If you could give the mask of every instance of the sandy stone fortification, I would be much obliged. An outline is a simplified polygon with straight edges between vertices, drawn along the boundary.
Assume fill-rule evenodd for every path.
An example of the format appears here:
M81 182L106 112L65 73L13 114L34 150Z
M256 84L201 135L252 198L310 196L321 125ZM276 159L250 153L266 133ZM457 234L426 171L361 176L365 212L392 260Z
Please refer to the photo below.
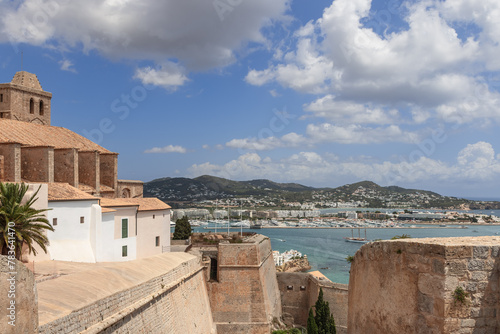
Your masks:
M272 259L269 239L260 234L235 243L225 240L218 244L210 243L194 246L192 250L197 256L187 253L167 253L129 262L89 264L53 261L37 264L35 276L20 263L16 264L16 280L17 323L22 325L22 333L204 333L251 333L266 334L283 323L306 326L308 310L314 305L321 287L335 317L338 333L431 333L484 334L500 332L500 277L499 273L500 237L409 239L374 242L362 246L355 256L351 268L349 287L328 281L319 273L276 273ZM9 289L6 257L1 255L0 292L5 295ZM466 293L463 304L453 296L458 287ZM1 321L0 333L18 333ZM6 319L5 299L2 295L0 317Z
M9 262L7 256L0 255L0 333L38 333L38 327L37 298L37 292L34 274L20 262L16 260ZM11 307L11 301L15 301L14 318L11 317L11 311L7 308ZM8 324L13 320L14 326ZM11 281L13 276L16 281Z
M445 238L409 239L375 242L364 245L355 255L351 269L349 289L348 333L496 333L500 332L499 291L499 269L500 237L477 237L473 238ZM453 297L455 290L460 287L468 294L464 304Z

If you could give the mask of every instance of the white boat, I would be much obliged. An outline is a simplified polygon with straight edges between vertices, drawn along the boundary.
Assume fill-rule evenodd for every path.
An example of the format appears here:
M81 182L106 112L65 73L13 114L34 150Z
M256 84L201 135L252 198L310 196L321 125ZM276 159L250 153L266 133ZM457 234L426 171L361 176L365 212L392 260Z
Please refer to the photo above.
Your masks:
M249 221L245 220L243 221L241 221L230 223L231 228L232 227L240 227L249 228L250 226L250 225Z
M367 242L371 241L366 238L366 228L365 231L365 236L363 239L360 235L360 230L358 227L358 237L354 237L353 233L353 229L351 229L352 235L351 237L344 237L345 242L362 243L369 243Z

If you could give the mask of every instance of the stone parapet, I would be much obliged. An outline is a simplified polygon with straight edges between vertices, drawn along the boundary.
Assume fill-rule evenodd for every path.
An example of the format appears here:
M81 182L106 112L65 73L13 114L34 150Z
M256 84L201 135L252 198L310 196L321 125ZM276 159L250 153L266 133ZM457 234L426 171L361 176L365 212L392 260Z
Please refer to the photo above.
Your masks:
M82 332L87 334L94 333L190 333L210 334L215 333L210 308L199 259L183 252L174 254L164 254L129 262L102 266L39 283L40 317L40 333L67 333Z
M355 255L351 268L349 287L348 333L497 333L499 329L499 264L500 237L478 237L476 238L455 238L409 239L375 242L364 245ZM461 288L465 293L465 299L462 303L456 296Z

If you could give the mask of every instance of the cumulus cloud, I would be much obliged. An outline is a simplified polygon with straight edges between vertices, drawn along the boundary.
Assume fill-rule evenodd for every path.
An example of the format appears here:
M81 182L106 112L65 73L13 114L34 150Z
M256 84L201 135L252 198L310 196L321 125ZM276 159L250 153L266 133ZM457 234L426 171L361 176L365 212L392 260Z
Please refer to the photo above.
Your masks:
M305 151L280 159L263 158L255 152L243 154L236 159L220 165L210 163L196 164L191 166L188 172L192 176L208 174L233 179L269 178L277 181L298 182L325 186L334 182L350 182L350 180L361 180L368 179L383 185L406 184L413 184L420 186L426 184L432 189L436 182L442 182L448 184L455 182L461 184L465 181L474 182L477 187L484 185L491 186L500 176L500 156L495 157L495 153L491 144L484 142L469 145L457 154L457 164L449 164L425 155L407 156L400 156L396 161L370 161L373 159L340 159L334 155L329 153L322 155L316 152Z
M322 18L307 23L294 34L294 48L288 52L278 51L269 67L262 69L250 69L245 80L258 87L273 81L296 91L324 95L315 101L303 107L313 115L337 122L361 124L396 124L403 119L419 124L437 118L450 123L484 122L488 120L500 121L500 96L492 84L482 76L485 69L499 70L500 32L500 2L493 0L478 3L471 0L443 1L422 1L399 5L407 27L388 27L376 19L378 12L371 8L372 0L335 0L323 13ZM457 22L479 27L478 32L474 29L468 29L464 32L455 28ZM390 16L397 12L392 9L385 14ZM402 111L409 113L403 118Z
M201 70L216 67L222 67L235 62L235 51L251 42L262 43L267 39L262 35L261 29L277 20L283 19L289 3L285 0L268 1L262 0L231 2L221 18L220 14L212 1L199 0L185 1L161 1L147 0L138 2L123 0L53 1L26 0L22 1L0 1L0 10L2 14L0 21L0 42L23 43L51 47L72 49L81 47L87 52L94 50L109 58L146 59L160 63L166 60L177 60L190 70Z
M136 70L134 78L138 79L145 85L151 85L160 86L167 89L175 90L178 86L182 86L188 79L184 73L184 69L178 65L171 62L169 62L161 65L157 68L148 67L140 68Z
M235 149L255 151L260 151L271 150L279 148L288 148L311 147L319 144L328 143L351 144L376 144L396 142L403 143L415 143L421 141L423 132L419 133L410 131L405 131L396 125L373 127L368 127L354 124L346 125L339 125L329 123L311 124L307 125L305 136L294 132L286 134L281 137L249 138L237 139L233 139L225 144L227 147Z
M316 100L304 106L304 109L312 113L317 117L321 117L339 123L347 124L351 123L360 124L391 124L397 121L398 115L397 109L385 110L382 108L373 108L368 104L362 104L354 102L336 100L334 96L328 93L327 95Z
M167 145L169 146L160 147L156 147L149 149L145 150L144 153L182 153L182 154L187 152L187 149L181 146L175 145Z

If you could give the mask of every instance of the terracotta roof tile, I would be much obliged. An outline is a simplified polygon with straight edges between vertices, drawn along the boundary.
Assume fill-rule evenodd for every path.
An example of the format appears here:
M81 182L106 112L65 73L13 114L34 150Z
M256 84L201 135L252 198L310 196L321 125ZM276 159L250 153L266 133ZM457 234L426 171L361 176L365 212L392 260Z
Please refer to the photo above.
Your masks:
M72 186L67 183L48 183L48 200L51 201L77 200L98 200L98 198L88 194Z
M139 206L138 211L143 211L164 210L172 208L162 201L156 198L126 198L112 199L103 198L101 201L101 206L108 207L136 206Z
M122 199L120 198L113 199L109 198L101 198L101 199L100 203L101 207L118 207L135 206L139 206L139 204L132 204L128 202L122 201Z
M101 153L113 153L96 144L88 139L65 128L52 126L42 125L6 119L0 119L0 143L19 143L25 146L51 146L55 148L75 148L84 151L97 151Z
M104 213L116 212L117 210L112 209L104 207L102 207L101 212Z

